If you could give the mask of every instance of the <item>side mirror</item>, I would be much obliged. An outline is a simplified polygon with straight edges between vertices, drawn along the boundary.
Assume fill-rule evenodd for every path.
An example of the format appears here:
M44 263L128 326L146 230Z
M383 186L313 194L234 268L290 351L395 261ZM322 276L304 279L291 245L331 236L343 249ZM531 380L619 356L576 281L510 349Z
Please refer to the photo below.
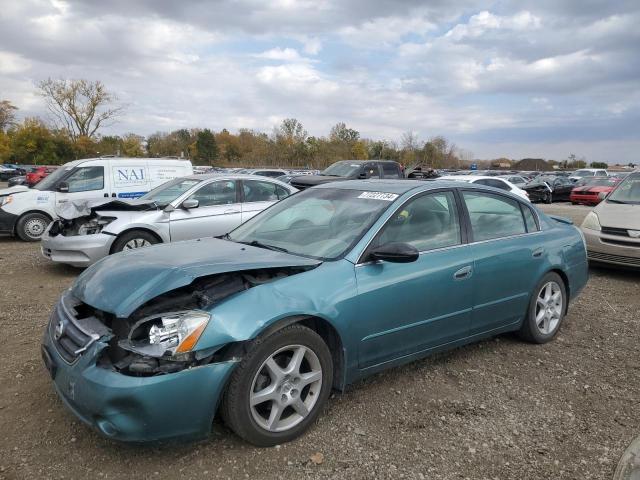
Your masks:
M57 188L58 191L64 193L68 193L69 191L69 187L68 183L64 182L60 182Z
M603 201L604 200L608 197L609 194L605 192L600 192L598 195L599 200Z
M377 247L370 253L370 257L375 260L382 260L394 263L408 263L416 261L419 256L418 250L412 245L406 243L392 242Z
M368 177L367 178L367 174L366 172L362 172L358 175L358 179L367 179Z
M183 209L190 209L197 208L199 205L199 201L195 199L187 199L181 205Z

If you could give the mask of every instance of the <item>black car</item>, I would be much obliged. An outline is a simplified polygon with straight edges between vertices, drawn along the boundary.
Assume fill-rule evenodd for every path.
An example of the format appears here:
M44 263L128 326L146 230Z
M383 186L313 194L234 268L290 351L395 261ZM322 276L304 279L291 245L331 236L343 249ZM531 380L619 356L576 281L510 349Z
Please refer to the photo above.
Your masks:
M527 184L521 187L524 190L529 194L529 197L532 202L543 201L546 203L551 203L554 201L569 201L571 192L575 186L573 182L564 176L556 175L540 175Z
M337 162L328 167L317 175L304 175L295 177L291 179L290 184L296 188L302 190L317 185L331 182L358 179L381 178L404 178L404 174L400 165L396 161L373 160L347 160Z

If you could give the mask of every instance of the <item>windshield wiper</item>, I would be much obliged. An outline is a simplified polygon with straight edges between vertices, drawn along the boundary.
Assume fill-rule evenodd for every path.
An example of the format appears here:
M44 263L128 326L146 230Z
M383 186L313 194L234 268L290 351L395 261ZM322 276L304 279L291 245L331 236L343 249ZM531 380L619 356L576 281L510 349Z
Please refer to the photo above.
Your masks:
M216 237L214 238L225 240L230 240L230 236L229 233L225 233L225 234Z
M609 202L619 204L629 204L632 202L628 202L612 199L611 200L610 198L606 200Z
M257 240L254 240L250 242L238 242L241 243L246 244L248 245L271 250L286 253L290 253L287 249L280 247L263 243Z

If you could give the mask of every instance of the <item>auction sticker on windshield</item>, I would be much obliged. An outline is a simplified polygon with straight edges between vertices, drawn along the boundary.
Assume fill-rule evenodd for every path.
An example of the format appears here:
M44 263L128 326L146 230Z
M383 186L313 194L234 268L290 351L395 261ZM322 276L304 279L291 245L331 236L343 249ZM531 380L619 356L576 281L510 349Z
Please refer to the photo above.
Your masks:
M399 195L391 193L375 192L363 192L356 198L369 199L388 201L394 201Z

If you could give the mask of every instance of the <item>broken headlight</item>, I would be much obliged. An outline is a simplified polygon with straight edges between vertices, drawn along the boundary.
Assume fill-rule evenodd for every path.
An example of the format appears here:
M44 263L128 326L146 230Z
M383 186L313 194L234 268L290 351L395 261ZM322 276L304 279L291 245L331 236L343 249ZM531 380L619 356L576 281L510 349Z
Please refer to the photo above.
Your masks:
M196 310L161 314L146 318L134 324L127 340L119 342L120 347L144 355L154 357L176 357L191 352L207 325L211 317L207 312Z
M111 217L99 217L91 220L79 226L78 231L78 235L90 235L100 233L104 227L114 221L117 218Z

